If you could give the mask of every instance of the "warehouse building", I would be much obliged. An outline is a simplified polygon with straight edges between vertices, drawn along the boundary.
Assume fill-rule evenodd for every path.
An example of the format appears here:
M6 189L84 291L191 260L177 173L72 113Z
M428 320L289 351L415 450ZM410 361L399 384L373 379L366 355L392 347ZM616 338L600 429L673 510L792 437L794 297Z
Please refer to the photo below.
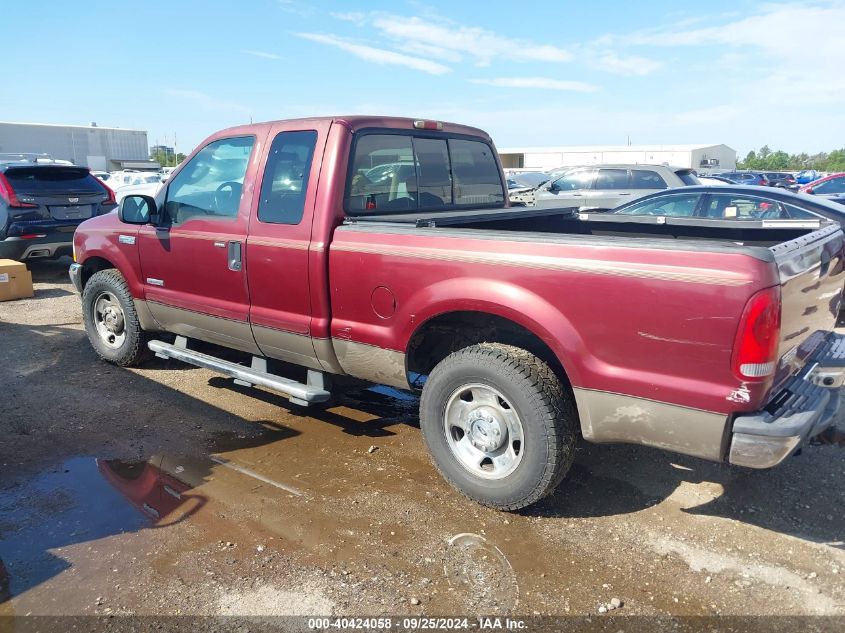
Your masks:
M499 152L504 169L516 169L544 171L561 167L603 164L663 164L679 167L691 168L702 174L716 173L735 170L736 166L736 151L725 144L711 145L692 145L634 145L612 146L577 146L514 148L500 149Z
M69 160L75 164L88 167L93 170L112 171L125 169L158 170L159 164L149 160L147 132L142 130L100 127L93 123L89 126L0 122L0 153L46 154L55 159Z

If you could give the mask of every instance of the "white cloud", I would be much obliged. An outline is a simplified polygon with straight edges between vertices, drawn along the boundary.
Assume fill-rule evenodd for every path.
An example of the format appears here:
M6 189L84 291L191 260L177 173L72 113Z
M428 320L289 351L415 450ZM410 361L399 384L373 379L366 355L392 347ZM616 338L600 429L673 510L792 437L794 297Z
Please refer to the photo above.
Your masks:
M258 50L245 49L241 51L242 53L256 57L267 59L276 60L282 59L282 57L276 54Z
M487 66L495 59L542 62L566 62L572 59L572 54L559 46L506 37L480 27L457 25L441 18L412 16L401 16L390 14L375 13L367 15L354 14L354 21L359 24L368 24L395 43L398 48L440 59L459 61L465 57L471 59L479 66Z
M165 89L164 93L169 96L186 100L192 102L195 106L207 111L227 111L236 113L245 117L251 116L251 109L244 105L237 103L216 98L206 93L200 91L184 89Z
M658 61L642 56L630 54L626 54L622 56L613 51L608 51L594 56L590 56L591 60L590 64L597 69L608 72L621 75L645 76L654 72L662 67L662 63Z
M431 74L438 75L450 72L451 68L437 62L384 49L356 43L332 35L312 33L296 33L298 37L319 43L335 47L345 51L363 60L378 64L403 66Z
M597 86L585 82L577 81L559 80L551 78L541 77L500 77L502 78L484 79L473 79L472 83L489 85L498 87L515 88L531 88L568 91L585 92L593 92L599 89Z

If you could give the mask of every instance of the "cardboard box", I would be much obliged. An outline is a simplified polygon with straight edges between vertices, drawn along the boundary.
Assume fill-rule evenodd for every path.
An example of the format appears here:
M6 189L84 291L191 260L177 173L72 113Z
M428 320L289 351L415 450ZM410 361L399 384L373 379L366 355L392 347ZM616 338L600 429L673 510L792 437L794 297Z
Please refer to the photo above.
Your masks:
M34 296L31 274L23 263L7 259L0 259L0 301L5 301Z

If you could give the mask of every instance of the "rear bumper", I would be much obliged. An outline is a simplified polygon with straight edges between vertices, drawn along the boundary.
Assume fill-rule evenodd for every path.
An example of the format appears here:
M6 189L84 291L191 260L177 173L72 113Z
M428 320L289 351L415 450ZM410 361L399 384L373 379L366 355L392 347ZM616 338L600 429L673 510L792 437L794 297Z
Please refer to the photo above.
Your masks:
M760 469L776 466L811 439L835 424L839 410L839 389L845 381L845 337L831 332L799 373L791 378L762 411L751 414L738 415L734 420L728 460L731 464Z
M73 233L59 234L54 233L41 237L26 239L18 237L9 237L4 240L0 241L0 259L11 259L19 261L23 261L28 259L53 258L72 254L72 241Z

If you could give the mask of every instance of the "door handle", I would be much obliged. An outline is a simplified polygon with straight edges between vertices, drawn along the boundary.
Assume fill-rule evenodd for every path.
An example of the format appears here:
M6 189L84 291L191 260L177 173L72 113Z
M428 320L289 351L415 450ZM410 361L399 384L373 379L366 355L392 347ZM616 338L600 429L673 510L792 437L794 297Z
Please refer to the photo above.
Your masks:
M232 271L240 271L242 268L242 243L238 241L228 241L228 268Z

